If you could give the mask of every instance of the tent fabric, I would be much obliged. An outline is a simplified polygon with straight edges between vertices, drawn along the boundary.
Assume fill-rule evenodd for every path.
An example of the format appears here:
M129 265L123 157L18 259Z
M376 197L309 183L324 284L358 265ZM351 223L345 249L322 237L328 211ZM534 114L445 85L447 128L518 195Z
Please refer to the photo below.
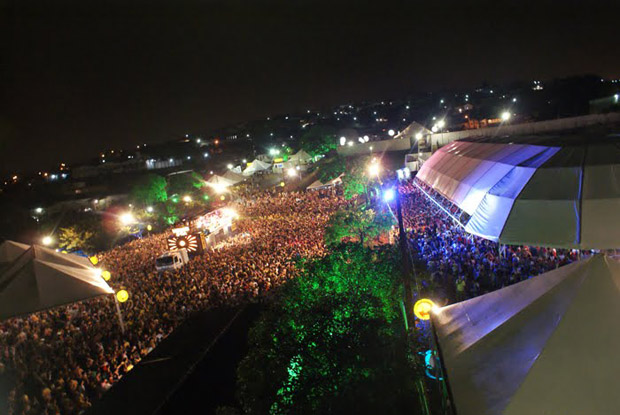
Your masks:
M216 175L214 174L207 180L207 184L212 185L221 185L227 187L235 183L231 180L222 176Z
M300 150L289 158L288 163L293 165L304 164L310 163L312 161L312 157L306 152L302 149L303 150Z
M0 243L0 271L6 267L10 263L16 259L22 254L30 248L31 246L24 244L8 240Z
M247 179L244 177L240 172L236 172L232 170L228 170L222 177L230 181L234 184L238 183Z
M620 331L615 329L620 313L620 262L599 253L588 259L577 262L488 294L435 310L431 315L456 411L460 415L530 415L548 413L571 415L585 414L594 415L615 413L620 405L620 395L615 392L620 362L616 357L620 342Z
M271 164L262 161L257 159L255 159L255 160L251 162L243 172L242 174L245 176L250 176L258 172L267 170L271 169Z
M319 180L317 180L312 183L305 189L310 190L315 190L323 188L326 187L328 187Z
M614 249L620 247L620 142L611 142L566 146L546 146L534 144L499 143L468 141L455 141L440 149L424 163L415 179L431 187L471 216L464 228L470 233L505 244L526 245L539 245L585 249Z
M87 258L83 258L72 254L60 254L50 249L39 246L32 246L18 257L13 260L0 276L0 320L4 320L12 317L31 313L103 295L115 293L101 277L99 270L94 267Z

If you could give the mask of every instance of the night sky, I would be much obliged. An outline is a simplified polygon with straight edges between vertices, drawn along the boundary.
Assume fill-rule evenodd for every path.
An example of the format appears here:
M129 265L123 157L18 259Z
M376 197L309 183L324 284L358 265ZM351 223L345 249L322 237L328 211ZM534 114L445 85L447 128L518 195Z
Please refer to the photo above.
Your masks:
M198 132L275 114L354 101L399 97L415 91L470 87L481 83L550 78L589 73L616 78L620 73L619 31L620 1L524 2L425 1L360 3L311 2L305 1L272 2L251 0L222 2L208 1L52 1L2 0L0 88L0 171L43 169L62 161L71 163L96 156L99 150L166 140L188 132Z

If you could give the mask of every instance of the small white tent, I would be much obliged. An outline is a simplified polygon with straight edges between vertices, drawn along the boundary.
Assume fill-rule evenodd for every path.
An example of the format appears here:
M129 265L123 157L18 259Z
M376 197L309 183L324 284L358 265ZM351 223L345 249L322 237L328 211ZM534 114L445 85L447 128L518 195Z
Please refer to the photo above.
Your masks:
M294 165L304 165L309 163L312 161L312 157L306 152L302 149L295 154L290 157L288 161L289 164Z
M305 189L310 190L316 190L327 187L319 180L316 180Z
M49 249L35 245L26 250L18 257L14 259L0 275L0 321L12 317L31 313L95 297L115 293L101 277L100 271L93 266L88 259L70 254L61 254Z
M246 176L250 176L258 172L259 172L265 171L271 169L271 164L256 159L250 163L247 168L243 171L243 175Z
M617 377L620 372L620 360L617 356L620 345L620 332L617 328L620 317L620 262L600 254L494 292L472 299L435 310L432 315L433 324L456 411L459 415L526 415L552 414L573 415L604 415L617 413L620 406L620 396L617 392Z

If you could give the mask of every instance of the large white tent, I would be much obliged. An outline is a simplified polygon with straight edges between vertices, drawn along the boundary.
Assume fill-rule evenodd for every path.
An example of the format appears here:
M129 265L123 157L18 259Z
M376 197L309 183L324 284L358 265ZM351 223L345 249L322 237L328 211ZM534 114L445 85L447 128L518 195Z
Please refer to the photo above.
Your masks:
M455 141L438 150L421 168L414 180L423 187L429 187L456 205L468 215L464 227L470 233L505 244L549 246L586 249L620 249L620 136L561 136L556 137L504 138L492 142L474 141Z
M528 415L551 414L574 415L605 415L617 413L620 406L620 395L617 391L617 379L620 372L620 331L617 324L620 319L620 262L599 253L590 258L560 268L491 293L435 310L432 314L432 320L451 394L457 415Z
M34 245L25 250L17 257L13 259L0 275L0 320L51 308L95 297L115 293L102 278L99 271L92 265L88 259L75 255L58 253L50 249Z
M232 170L228 170L223 176L225 179L229 180L233 183L235 184L245 180L247 179L243 175Z
M262 161L257 159L255 159L255 160L251 162L243 172L244 177L245 176L250 176L258 172L266 171L267 170L271 169L271 164Z

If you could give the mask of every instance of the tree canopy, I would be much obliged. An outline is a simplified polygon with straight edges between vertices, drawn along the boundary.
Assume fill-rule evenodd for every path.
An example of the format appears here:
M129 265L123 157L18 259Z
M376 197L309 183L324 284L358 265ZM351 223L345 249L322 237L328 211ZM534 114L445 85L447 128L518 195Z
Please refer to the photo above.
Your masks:
M92 241L91 241L95 233L88 230L82 229L76 225L60 228L58 234L59 247L68 251L81 250L90 250L93 246Z
M334 245L338 244L345 238L357 239L363 245L368 238L374 238L386 232L393 226L394 220L388 211L371 209L364 206L353 206L338 211L331 217L326 226L324 238L327 245Z
M132 198L137 202L144 205L149 205L160 202L164 202L168 199L167 192L167 183L165 178L155 174L151 174L144 177L137 183L133 187L131 193Z
M400 291L397 287L398 272L393 249L373 251L356 244L345 244L336 248L332 254L318 260L302 263L302 275L287 284L251 331L249 352L238 368L240 396L245 412L251 414L319 413L324 414L359 413L416 413L418 402L408 359L405 332L399 308Z
M300 142L301 148L313 157L324 155L337 148L336 129L330 126L313 126L301 137Z

